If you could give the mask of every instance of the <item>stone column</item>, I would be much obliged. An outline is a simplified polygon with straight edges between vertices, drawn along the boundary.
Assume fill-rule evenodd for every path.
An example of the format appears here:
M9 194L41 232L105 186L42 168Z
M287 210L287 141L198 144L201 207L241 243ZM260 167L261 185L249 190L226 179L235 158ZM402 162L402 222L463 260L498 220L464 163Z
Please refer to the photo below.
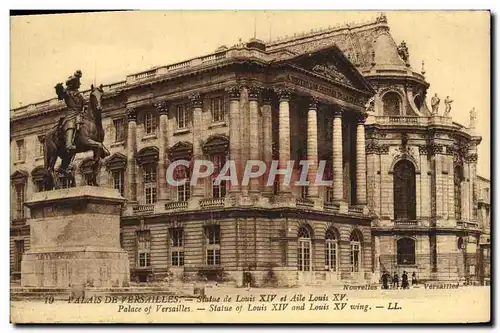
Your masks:
M343 195L343 154L342 127L342 110L335 110L333 114L333 139L332 143L333 151L333 197L334 201L340 202L344 200Z
M241 192L241 187L240 185L242 169L241 162L241 151L240 128L240 94L241 88L238 86L234 86L226 89L229 99L229 135L230 139L229 148L229 159L234 161L236 167L238 178L238 184L231 184L229 189L229 193L234 194Z
M191 104L192 109L193 139L193 160L195 161L203 158L203 154L201 145L202 127L202 99L199 93L195 93L189 96ZM204 179L199 179L196 184L191 184L192 194L192 198L203 199L205 192Z
M167 101L161 101L155 105L157 109L159 116L159 157L158 166L159 188L158 199L162 202L168 200L168 191L166 179L166 172L167 168L166 163L166 150L168 146L168 134L167 129L168 113L168 109L169 105Z
M469 181L468 188L469 195L468 199L469 203L469 220L475 222L477 221L476 210L477 200L474 200L474 186L476 175L477 162L478 156L475 147L469 151L467 158L467 162L469 166L469 173L468 177Z
M266 186L269 173L268 172L272 162L273 157L272 152L272 111L271 96L269 92L263 95L262 116L262 128L263 138L262 142L263 146L263 160L266 164L267 167L263 182L263 195L272 195L273 191L273 186Z
M286 168L290 159L290 120L289 105L291 94L291 90L284 88L279 88L276 90L279 100L279 165L280 169ZM291 193L290 185L283 182L285 175L280 175L279 193Z
M137 152L136 132L137 122L137 111L134 109L128 109L127 112L128 123L127 140L127 146L126 150L127 154L127 176L126 174L127 181L125 182L127 198L130 201L137 201L136 170L136 165L135 156Z
M318 137L317 118L318 102L315 98L311 98L309 102L308 118L307 127L307 159L309 163L309 168L308 179L309 183L308 192L308 198L313 199L318 198L319 194L317 185L315 184L316 180L317 171L318 165Z
M260 150L259 143L261 134L259 130L259 97L261 90L259 87L252 86L248 88L249 110L249 140L251 147L249 152L249 156L251 160L260 160ZM255 194L260 192L260 178L251 178L249 181L249 192Z
M367 115L368 114L362 113L357 120L357 126L356 149L356 205L367 205L367 200L366 164L365 145L365 123Z

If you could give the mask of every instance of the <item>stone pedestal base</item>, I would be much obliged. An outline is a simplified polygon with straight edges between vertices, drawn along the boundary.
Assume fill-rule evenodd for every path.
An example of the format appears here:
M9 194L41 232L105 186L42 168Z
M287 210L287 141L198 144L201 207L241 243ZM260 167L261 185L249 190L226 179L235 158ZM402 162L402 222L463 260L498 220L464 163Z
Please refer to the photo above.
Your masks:
M119 287L128 286L129 280L129 269L127 253L124 251L90 251L83 249L80 251L75 250L62 252L43 252L37 253L29 252L24 255L22 263L21 285L33 287L71 287L76 286L99 287Z
M120 246L120 218L122 206L124 200L115 190L107 188L85 186L73 188L36 193L26 204L31 210L31 218L28 222L30 226L30 250L25 253L21 265L21 286L26 287L58 287L62 288L75 287L121 287L128 286L130 278L128 255Z

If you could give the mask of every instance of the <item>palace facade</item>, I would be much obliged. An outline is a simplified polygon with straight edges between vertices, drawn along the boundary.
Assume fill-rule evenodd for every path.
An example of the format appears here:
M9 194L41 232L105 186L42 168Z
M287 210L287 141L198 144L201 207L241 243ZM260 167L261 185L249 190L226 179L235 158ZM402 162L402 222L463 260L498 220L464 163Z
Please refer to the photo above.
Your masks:
M482 279L489 276L489 180L476 176L477 148L481 141L472 124L466 127L452 121L450 115L430 111L425 103L428 86L424 72L415 72L409 64L409 54L404 44L398 46L392 38L385 15L372 22L331 28L266 43L256 39L230 47L220 47L213 54L127 76L125 80L104 87L103 124L106 134L104 143L112 153L102 164L99 179L100 185L114 187L127 200L121 219L121 245L128 252L132 277L138 281L163 280L167 277L186 281L201 276L209 280L232 281L239 285L249 281L256 285L330 284L342 281L363 282L378 279L382 270L416 272L420 280ZM15 278L19 277L22 255L29 247L29 210L22 205L34 192L43 191L43 136L65 113L65 104L54 99L11 110L11 274ZM280 180L267 187L267 174L243 186L216 185L211 177L197 183L174 187L167 184L165 174L169 164L180 159L210 159L218 172L227 159L234 160L240 175L247 160L289 162L308 159L313 166L309 178L313 182L318 160L327 160L326 179L333 180L333 187L284 185ZM78 155L72 165L79 186L89 181L91 153ZM191 169L176 169L176 178L189 178ZM60 178L61 187L67 186L66 179Z

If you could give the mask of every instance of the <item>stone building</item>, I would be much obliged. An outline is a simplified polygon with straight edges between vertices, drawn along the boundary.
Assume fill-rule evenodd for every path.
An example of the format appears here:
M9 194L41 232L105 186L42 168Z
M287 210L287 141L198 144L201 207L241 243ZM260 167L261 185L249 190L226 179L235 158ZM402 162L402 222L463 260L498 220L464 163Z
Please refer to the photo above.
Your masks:
M234 281L240 286L247 279L256 284L329 284L341 281L363 282L378 278L381 270L418 272L420 279L452 279L481 274L477 261L482 234L489 234L489 201L483 195L489 187L489 181L476 175L477 147L481 140L474 130L453 122L449 116L429 111L425 101L428 84L423 74L415 72L409 64L409 53L403 42L399 47L392 38L385 15L381 15L373 22L330 28L267 43L256 39L230 47L220 47L212 54L130 75L125 80L104 87L103 125L106 133L105 144L112 153L102 164L99 179L100 185L113 187L127 199L121 222L121 245L128 252L133 276L140 281L164 279L168 275L184 280L200 275L210 279ZM22 204L34 192L43 190L43 136L65 112L65 104L54 99L11 110L11 270L13 278L19 275L22 253L29 248L29 212ZM327 160L325 178L333 181L333 187L284 185L280 178L272 187L266 184L267 174L243 186L215 185L211 177L197 183L174 187L167 184L165 176L168 164L180 159L211 159L217 172L228 159L235 161L238 173L242 174L246 160L279 161L281 166L294 159L293 173L301 172L297 161L306 159L316 166L319 160ZM82 154L74 160L73 167L79 186L88 183L90 154ZM190 178L190 168L176 168L176 178ZM61 187L67 186L67 180L60 178ZM314 179L315 166L308 179Z

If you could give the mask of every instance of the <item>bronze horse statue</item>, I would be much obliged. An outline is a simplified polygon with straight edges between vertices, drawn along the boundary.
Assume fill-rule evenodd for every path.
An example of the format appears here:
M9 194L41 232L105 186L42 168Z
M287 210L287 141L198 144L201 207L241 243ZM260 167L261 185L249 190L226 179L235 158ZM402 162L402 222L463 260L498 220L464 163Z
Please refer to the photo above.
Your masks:
M67 178L70 187L76 186L73 172L68 169L76 154L82 152L93 151L92 176L89 184L93 186L98 186L97 180L100 164L100 160L110 155L109 152L103 144L105 134L102 124L102 102L103 92L102 85L95 88L92 84L88 105L80 114L79 128L75 131L74 142L76 148L73 152L66 149L63 125L68 119L61 118L57 126L47 133L44 140L44 146L45 190L51 190L55 188L60 188L59 180L54 169L57 159L61 158L61 164L59 168L59 174Z

